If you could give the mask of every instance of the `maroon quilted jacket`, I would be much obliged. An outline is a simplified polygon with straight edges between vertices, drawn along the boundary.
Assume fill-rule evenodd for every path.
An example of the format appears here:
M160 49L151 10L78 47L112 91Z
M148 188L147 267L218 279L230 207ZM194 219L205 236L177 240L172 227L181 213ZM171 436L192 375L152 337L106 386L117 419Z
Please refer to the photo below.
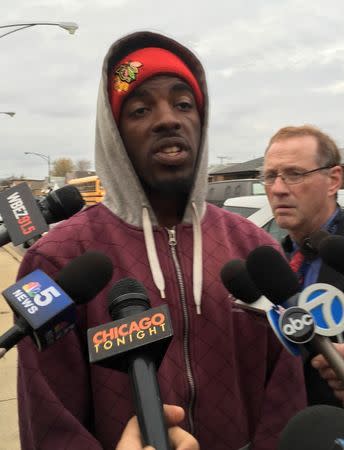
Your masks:
M166 229L154 226L154 235L160 262L166 280L166 302L169 306L174 330L174 336L159 370L158 375L163 402L181 405L187 412L186 419L182 425L189 430L192 425L202 450L235 450L246 448L257 450L275 450L278 435L289 418L306 405L301 362L283 350L265 320L235 306L222 284L219 273L224 263L233 258L244 258L256 245L269 244L276 245L267 234L242 217L227 212L209 204L201 223L203 243L202 255L204 259L202 301L202 314L196 315L191 286L193 233L191 225L181 224L176 227L176 253L180 265L185 294L185 305L181 298L180 289ZM19 278L38 267L53 277L69 260L89 249L97 250L111 257L115 269L112 281L94 300L79 308L77 328L45 351L38 352L29 337L19 343L19 363L18 396L22 450L113 450L128 419L134 412L127 374L89 364L87 356L86 329L111 321L107 308L106 295L113 283L122 278L129 276L140 280L146 288L153 307L162 304L159 293L153 282L141 228L125 223L104 206L100 204L82 211L69 220L61 223L29 249L20 269Z

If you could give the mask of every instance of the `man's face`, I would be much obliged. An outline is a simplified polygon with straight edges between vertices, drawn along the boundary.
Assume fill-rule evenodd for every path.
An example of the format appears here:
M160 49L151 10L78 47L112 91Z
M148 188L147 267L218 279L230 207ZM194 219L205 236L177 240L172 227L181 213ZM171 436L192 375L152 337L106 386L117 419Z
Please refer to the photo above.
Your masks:
M194 170L200 142L201 132L201 123L194 96L188 84L174 76L157 76L144 82L127 98L122 107L119 123L119 130L128 154L137 174L144 186L154 191L171 192L189 192L192 186Z
M341 184L341 168L337 166L332 169L322 170L306 175L301 183L288 185L278 176L273 184L264 186L277 223L282 228L287 229L291 236L297 241L317 230L325 223L335 209L335 194ZM317 140L312 136L285 138L272 144L265 155L264 164L264 174L285 172L290 170L303 172L323 166L317 161Z

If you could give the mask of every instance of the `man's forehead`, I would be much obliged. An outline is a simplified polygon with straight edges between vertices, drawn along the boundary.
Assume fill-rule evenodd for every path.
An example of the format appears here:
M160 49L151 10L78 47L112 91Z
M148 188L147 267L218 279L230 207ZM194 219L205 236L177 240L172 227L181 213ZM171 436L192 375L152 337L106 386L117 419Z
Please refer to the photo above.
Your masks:
M305 150L309 152L317 150L318 146L318 141L314 136L308 135L301 136L295 136L283 138L278 139L272 143L267 151L268 153L272 149L276 150L285 151L291 151L299 149L300 150Z
M307 167L308 164L312 164L316 159L317 155L317 141L313 140L303 139L304 137L298 138L291 138L275 141L267 151L264 158L264 166L274 166ZM305 136L306 139L311 136Z
M298 137L292 137L278 140L273 142L270 146L266 152L266 157L274 154L287 155L293 155L296 153L301 153L304 157L309 156L313 156L317 153L318 149L318 143L315 137L311 136L300 136Z
M145 81L134 90L130 95L130 97L136 96L137 97L141 97L148 94L153 91L157 89L164 88L170 91L187 91L193 94L192 89L188 83L179 77L173 75L163 74L152 77Z

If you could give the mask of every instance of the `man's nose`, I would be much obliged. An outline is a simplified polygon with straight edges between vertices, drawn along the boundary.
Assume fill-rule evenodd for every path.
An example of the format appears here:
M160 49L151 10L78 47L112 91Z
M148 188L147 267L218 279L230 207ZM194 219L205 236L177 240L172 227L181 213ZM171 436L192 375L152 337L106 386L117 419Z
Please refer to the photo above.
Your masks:
M181 124L177 110L171 105L164 103L157 108L155 114L156 114L155 121L153 128L154 132L159 132L162 130L177 130L181 128Z
M280 175L276 177L272 185L269 186L271 192L276 193L285 193L289 192L289 189L287 184Z

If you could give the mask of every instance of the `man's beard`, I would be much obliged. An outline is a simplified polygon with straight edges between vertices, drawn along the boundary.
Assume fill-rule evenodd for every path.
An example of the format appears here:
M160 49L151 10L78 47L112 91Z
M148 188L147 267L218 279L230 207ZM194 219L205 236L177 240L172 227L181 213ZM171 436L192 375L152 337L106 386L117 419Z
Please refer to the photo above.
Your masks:
M154 180L153 182L147 183L145 180L141 179L142 186L146 193L158 193L169 197L182 196L189 196L193 185L193 176L188 176L190 177L178 178L171 180Z

